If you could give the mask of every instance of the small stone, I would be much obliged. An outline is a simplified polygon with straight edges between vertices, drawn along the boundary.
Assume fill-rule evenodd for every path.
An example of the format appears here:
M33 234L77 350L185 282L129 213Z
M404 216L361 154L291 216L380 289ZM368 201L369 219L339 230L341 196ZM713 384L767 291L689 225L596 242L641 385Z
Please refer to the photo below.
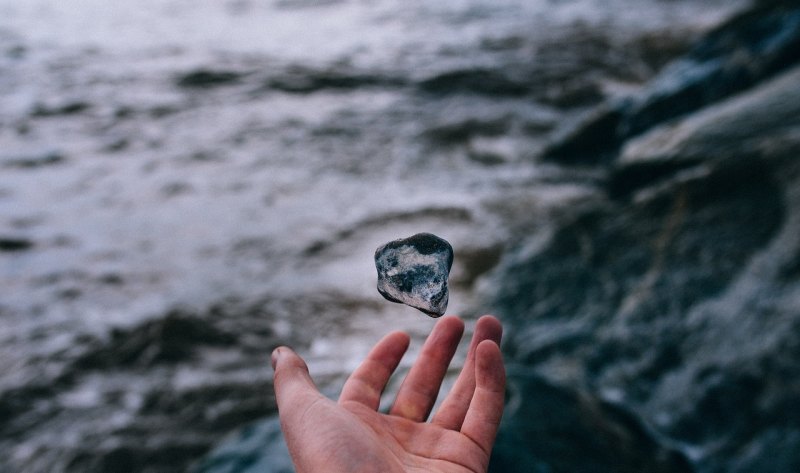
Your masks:
M453 261L453 248L446 240L429 233L420 233L410 237L392 241L378 248L375 253L375 260L378 276L377 288L380 294L389 301L405 304L415 308L433 317L439 317L445 313L449 300L448 277Z

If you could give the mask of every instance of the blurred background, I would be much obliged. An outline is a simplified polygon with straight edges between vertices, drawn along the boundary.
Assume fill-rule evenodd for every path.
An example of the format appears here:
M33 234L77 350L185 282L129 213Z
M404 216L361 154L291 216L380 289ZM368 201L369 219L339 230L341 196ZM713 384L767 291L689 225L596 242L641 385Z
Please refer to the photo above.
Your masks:
M800 6L797 1L581 0L136 0L0 0L0 470L12 472L292 472L276 421L268 353L279 344L291 345L308 360L312 374L326 393L335 397L345 377L383 334L397 328L412 334L411 360L435 321L413 309L387 302L377 293L373 251L384 242L426 230L450 240L455 251L449 311L471 322L484 312L499 315L507 330L503 348L509 367L508 405L490 469L495 472L800 472L800 116Z

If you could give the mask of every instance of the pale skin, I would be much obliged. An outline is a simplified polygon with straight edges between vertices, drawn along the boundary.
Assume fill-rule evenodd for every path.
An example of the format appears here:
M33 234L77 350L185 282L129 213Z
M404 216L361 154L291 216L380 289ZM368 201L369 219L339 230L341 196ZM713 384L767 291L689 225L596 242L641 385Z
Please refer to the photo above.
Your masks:
M381 395L409 345L409 336L402 332L390 332L374 346L363 362L346 381L338 401L331 400L322 395L312 381L305 362L288 347L279 347L272 353L272 363L275 370L274 384L281 423L289 450L298 473L325 472L459 472L485 472L504 407L505 372L499 345L502 333L501 323L493 316L483 316L477 321L465 363L453 387L432 418L428 420L446 372L463 335L464 323L456 316L445 316L438 320L422 348L418 358L404 379L388 414L378 412Z

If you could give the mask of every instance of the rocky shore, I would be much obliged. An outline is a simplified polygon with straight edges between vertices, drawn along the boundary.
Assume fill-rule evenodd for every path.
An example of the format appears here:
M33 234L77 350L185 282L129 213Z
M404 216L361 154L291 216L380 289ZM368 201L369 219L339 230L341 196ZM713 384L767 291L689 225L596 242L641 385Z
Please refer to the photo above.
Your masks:
M800 468L800 288L798 265L800 246L800 7L784 2L766 2L707 35L685 57L674 62L622 108L606 107L573 132L572 138L553 144L548 159L568 159L602 167L607 177L602 194L579 214L570 216L509 254L498 271L487 307L496 307L511 330L504 349L512 366L509 406L493 460L493 471L626 472L790 472Z
M448 310L472 321L484 311L500 315L508 330L504 350L509 363L509 403L492 471L701 471L792 471L797 468L798 321L797 172L797 7L787 2L644 0L631 10L626 0L414 2L194 2L150 0L114 2L0 1L0 193L0 470L31 472L291 472L274 414L268 354L277 344L290 344L306 357L317 382L333 397L345 376L389 326L412 335L410 359L434 322L415 310L384 301L375 289L374 249L383 242L425 230L446 238L455 248ZM290 28L302 20L301 38Z

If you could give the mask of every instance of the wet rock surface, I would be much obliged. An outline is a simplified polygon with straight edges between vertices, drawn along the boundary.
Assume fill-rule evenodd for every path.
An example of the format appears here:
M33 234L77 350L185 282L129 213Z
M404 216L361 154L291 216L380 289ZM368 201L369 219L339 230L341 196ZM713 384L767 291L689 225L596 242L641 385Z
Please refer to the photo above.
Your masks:
M392 241L377 248L374 256L378 277L377 288L380 294L389 301L405 304L415 308L433 317L439 317L445 313L449 299L448 279L454 256L452 247L446 240L429 233L419 233L407 238Z
M742 82L739 93L697 102L698 109L678 119L664 116L646 125L651 131L623 141L605 159L605 195L509 252L497 271L485 308L498 310L507 327L504 349L510 365L511 407L504 418L493 461L496 471L608 471L787 472L800 467L800 401L800 353L798 348L800 287L795 264L800 250L800 118L799 61L782 56L782 71L757 82ZM783 44L758 25L775 21L792 21L797 12L783 3L765 2L699 42L701 46L715 41L731 28L749 33L743 38L755 45ZM727 90L729 77L711 74L703 88ZM584 141L576 135L567 148L579 158ZM718 48L720 65L729 61L725 48ZM577 420L567 427L562 423L577 411ZM641 103L653 103L645 86ZM542 401L551 408L539 413ZM620 420L618 408L630 422ZM536 421L521 422L525 414ZM716 64L713 54L705 59Z
M784 70L800 60L800 8L792 2L767 0L756 2L756 6L739 14L698 41L687 54L669 64L638 94L603 104L549 145L544 154L546 158L566 162L601 162L612 158L626 140L668 120L688 114L743 90Z
M260 422L242 430L224 443L192 470L195 473L260 473L264 472L283 473L293 473L295 469L284 441L279 420L277 416L265 421Z
M686 455L660 441L639 418L623 406L603 400L583 391L551 383L527 369L509 370L510 378L508 406L504 414L503 427L498 436L489 471L542 473L556 471L574 472L623 473L651 472L688 473L695 471ZM539 442L531 443L531 438L536 438Z

